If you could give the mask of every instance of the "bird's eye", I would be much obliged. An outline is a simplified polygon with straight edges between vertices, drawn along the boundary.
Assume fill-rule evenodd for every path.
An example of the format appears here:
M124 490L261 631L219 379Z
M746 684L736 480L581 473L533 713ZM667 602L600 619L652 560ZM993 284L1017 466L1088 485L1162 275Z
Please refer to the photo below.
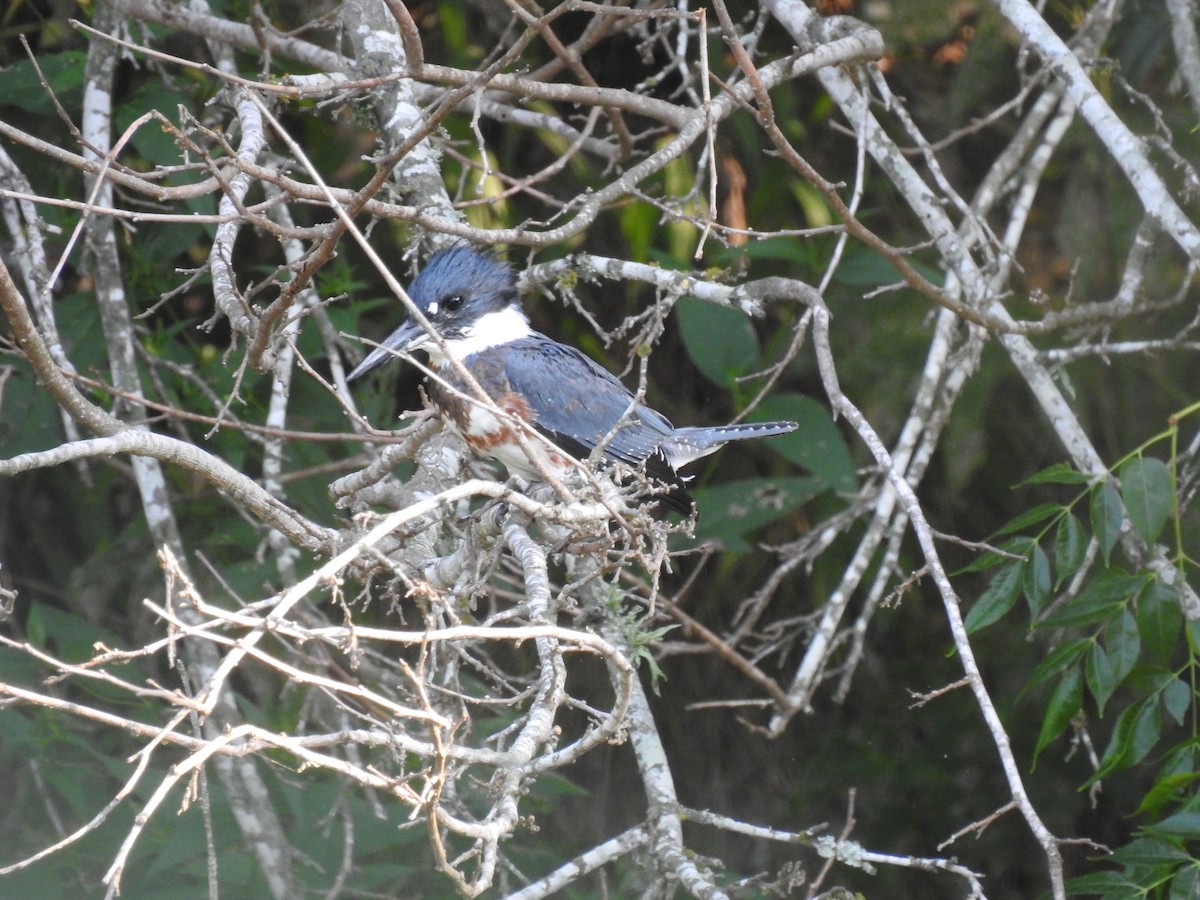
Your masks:
M459 294L454 294L445 298L442 305L444 309L452 313L461 310L465 303L465 298Z

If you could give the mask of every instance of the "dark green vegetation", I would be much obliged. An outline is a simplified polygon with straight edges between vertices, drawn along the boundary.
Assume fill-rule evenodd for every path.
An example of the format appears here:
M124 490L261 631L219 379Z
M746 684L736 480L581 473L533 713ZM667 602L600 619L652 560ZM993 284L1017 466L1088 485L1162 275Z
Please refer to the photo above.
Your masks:
M0 112L0 250L10 276L0 334L0 896L96 896L116 860L122 896L506 896L532 883L531 896L803 896L840 887L872 897L1050 896L1193 898L1200 889L1200 614L1196 496L1200 480L1196 205L1200 70L1170 0L1049 6L1046 21L1019 3L864 2L856 12L887 40L874 75L842 34L784 29L801 3L706 5L706 19L599 5L414 2L407 43L369 41L398 27L384 4L223 4L168 22L165 3L93 3L86 24L134 42L118 48L37 2L4 5ZM578 511L596 500L595 485L497 500L504 473L476 467L418 423L390 472L338 482L378 458L397 412L421 409L420 373L396 362L376 384L346 390L344 368L404 315L384 275L337 219L317 173L402 284L432 248L460 238L495 245L524 276L534 326L599 358L678 424L793 418L798 433L729 448L694 469L700 518L691 534L631 510L619 526ZM56 385L20 329L22 307L72 378ZM555 885L541 879L591 850L599 870ZM118 145L100 191L78 158ZM1077 82L1047 49L1057 32L1086 67ZM86 85L112 96L111 121L84 119ZM819 46L835 56L819 74L779 74ZM1117 116L1108 131L1077 116L1078 92ZM713 133L672 144L704 115L706 58ZM304 590L293 588L358 540L353 557ZM132 455L128 422L142 423L156 441ZM387 534L368 535L385 513L399 516ZM451 497L471 477L499 483ZM406 75L418 38L426 69ZM77 456L16 458L65 446ZM73 834L43 860L16 865Z

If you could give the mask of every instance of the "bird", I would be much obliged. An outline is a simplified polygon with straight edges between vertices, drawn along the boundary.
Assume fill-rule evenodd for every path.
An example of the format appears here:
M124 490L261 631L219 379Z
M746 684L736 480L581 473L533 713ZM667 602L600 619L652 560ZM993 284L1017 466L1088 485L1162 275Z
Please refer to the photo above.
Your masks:
M408 293L441 342L411 315L349 373L348 380L358 379L402 353L427 352L435 378L430 379L430 398L441 416L475 454L502 462L508 471L534 481L544 480L542 470L558 475L589 458L598 446L600 460L642 469L655 486L648 499L688 516L695 506L685 487L691 479L678 470L733 441L779 435L797 430L797 422L781 421L676 428L663 414L640 402L619 379L578 349L533 330L521 306L514 269L490 253L461 242L433 254L411 284ZM475 389L460 375L459 362L505 415L498 415L479 400ZM549 440L544 442L530 435L520 440L514 418Z

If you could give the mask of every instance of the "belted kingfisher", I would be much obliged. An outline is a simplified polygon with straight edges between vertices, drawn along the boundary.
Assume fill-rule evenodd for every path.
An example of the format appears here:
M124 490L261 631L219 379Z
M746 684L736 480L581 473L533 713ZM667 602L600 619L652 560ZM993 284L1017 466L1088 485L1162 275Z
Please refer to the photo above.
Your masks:
M662 414L638 402L618 379L580 351L532 330L520 306L515 275L508 265L463 243L434 254L409 288L410 297L441 338L441 345L418 323L410 317L349 374L355 380L401 352L426 351L437 377L430 382L430 395L444 418L476 454L501 461L510 471L541 481L538 464L558 473L574 465L554 447L584 461L605 438L601 453L605 459L644 468L651 480L662 483L666 490L653 492L654 499L687 515L693 504L683 487L689 479L677 470L731 441L784 434L797 429L797 422L783 421L707 427L675 428ZM501 410L551 440L554 448L530 435L521 448L515 425L486 408L455 368L459 361Z

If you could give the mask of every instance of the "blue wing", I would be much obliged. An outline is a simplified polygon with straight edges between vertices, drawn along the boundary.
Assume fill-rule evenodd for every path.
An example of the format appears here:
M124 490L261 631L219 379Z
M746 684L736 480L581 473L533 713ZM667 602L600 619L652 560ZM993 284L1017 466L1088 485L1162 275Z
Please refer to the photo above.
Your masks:
M640 404L628 411L634 396L617 378L575 348L555 342L544 336L536 334L505 345L503 349L503 371L510 388L524 398L534 412L537 427L572 452L586 457L629 411L622 426L604 448L605 457L637 466L658 454L660 446L674 431L670 422L658 412Z

